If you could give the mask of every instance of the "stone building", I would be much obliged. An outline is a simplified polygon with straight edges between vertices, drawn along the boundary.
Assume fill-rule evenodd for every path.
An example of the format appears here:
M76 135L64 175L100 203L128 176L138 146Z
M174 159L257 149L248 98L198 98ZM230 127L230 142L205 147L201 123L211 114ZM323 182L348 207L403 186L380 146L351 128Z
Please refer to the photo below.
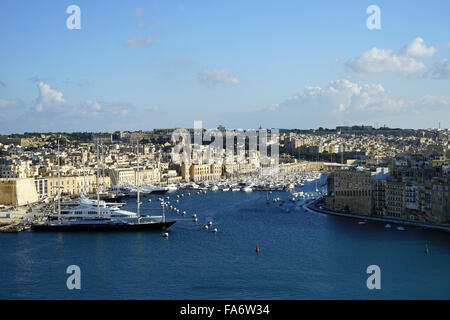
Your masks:
M328 181L328 190L327 205L339 210L346 210L362 214L368 215L372 214L372 208L373 204L372 197L372 180L370 171L362 170L353 169L332 172L329 176Z
M38 202L39 198L34 184L34 179L30 178L14 179L6 179L0 178L0 204L4 205L21 206L30 204Z
M186 181L192 181L196 182L203 181L212 181L219 180L222 175L222 164L197 164L189 165L183 164L181 167L182 178Z
M449 195L450 189L450 181L449 177L444 177L442 178L433 178L431 182L432 187L431 198L431 207L433 215L437 222L442 223L450 223L450 199Z
M386 182L386 215L391 216L398 217L402 217L406 207L405 198L405 184L401 180L393 179L388 179Z

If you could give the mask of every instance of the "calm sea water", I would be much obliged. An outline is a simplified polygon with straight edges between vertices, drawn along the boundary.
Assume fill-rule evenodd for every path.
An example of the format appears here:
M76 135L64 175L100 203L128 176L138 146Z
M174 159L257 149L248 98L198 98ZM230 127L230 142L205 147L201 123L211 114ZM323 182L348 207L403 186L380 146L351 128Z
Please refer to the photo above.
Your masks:
M277 204L266 205L264 192L210 192L205 195L194 195L182 198L176 206L187 213L186 217L170 212L167 217L180 220L170 229L169 239L163 238L160 232L114 233L40 233L0 234L0 299L393 299L450 299L450 236L440 232L408 228L402 232L395 229L385 229L383 224L373 223L358 226L357 221L325 215L305 213L298 204L287 203L281 207ZM374 264L381 267L381 290L368 290L366 268ZM81 290L68 290L66 268L70 265L78 265L81 269ZM157 213L149 208L159 208L158 196L152 196L152 204L144 198L143 213ZM209 220L213 221L219 233L202 230L203 225ZM199 222L195 223L190 219L193 212L199 216ZM135 204L130 201L127 209L134 210ZM258 256L255 251L256 242L261 250ZM280 193L275 195L286 199L288 194ZM177 192L169 194L173 204L175 196ZM424 254L425 244L429 249L429 254Z

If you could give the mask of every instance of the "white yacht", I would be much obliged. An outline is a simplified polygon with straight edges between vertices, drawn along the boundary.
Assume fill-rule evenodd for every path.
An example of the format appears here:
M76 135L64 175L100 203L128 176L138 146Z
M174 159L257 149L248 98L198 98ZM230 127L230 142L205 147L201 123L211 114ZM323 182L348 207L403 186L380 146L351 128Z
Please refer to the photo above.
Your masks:
M83 197L81 197L77 205L71 204L61 209L61 219L68 220L80 220L92 218L98 216L98 213L100 213L100 217L105 218L137 219L137 214L133 212L122 210L117 207L111 206L107 206L104 201L100 201L97 207L97 200L94 200ZM58 220L58 213L54 213L49 216L49 220Z
M97 200L88 198L86 195L81 195L81 197L77 199L74 199L61 202L61 206L66 207L76 207L80 205L81 204L89 204L95 206L97 206ZM125 205L125 203L121 202L107 202L103 200L100 200L100 206L104 207L113 208L119 208Z
M173 192L178 190L177 186L173 184L168 184L166 188L167 188L169 192Z
M170 190L166 187L159 187L151 185L143 185L141 188L143 189L145 193L154 194L163 194L169 191Z
M67 206L65 209L61 208L61 188L59 188L58 197L58 209L57 214L50 215L45 223L36 223L31 225L32 231L53 232L90 231L140 231L165 230L177 221L166 221L165 217L164 208L162 216L140 216L140 193L138 188L137 197L137 213L119 209L118 207L107 207L105 202L100 200L99 195L101 191L99 181L97 178L97 201L89 199L85 196L81 197L78 205ZM60 166L59 143L58 141L58 186L60 181ZM97 177L99 176L99 147L97 142ZM139 182L139 157L138 155L137 178ZM139 146L137 143L137 154L139 154Z

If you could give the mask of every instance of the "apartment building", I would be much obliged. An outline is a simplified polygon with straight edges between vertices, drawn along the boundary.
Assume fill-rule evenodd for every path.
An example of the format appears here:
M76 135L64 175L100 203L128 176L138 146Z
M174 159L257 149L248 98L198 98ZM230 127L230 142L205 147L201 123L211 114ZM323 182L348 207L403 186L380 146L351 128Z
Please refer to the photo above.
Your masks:
M386 215L396 217L402 217L405 207L405 184L401 180L388 179L386 182L386 193L385 197L386 209Z

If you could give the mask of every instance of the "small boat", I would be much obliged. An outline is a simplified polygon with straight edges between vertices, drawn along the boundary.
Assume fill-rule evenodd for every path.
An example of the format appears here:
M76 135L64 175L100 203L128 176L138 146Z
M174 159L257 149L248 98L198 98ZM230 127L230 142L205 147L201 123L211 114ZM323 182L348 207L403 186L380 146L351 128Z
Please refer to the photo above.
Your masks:
M391 228L391 225L390 224L386 224L385 227L386 228Z
M167 186L168 192L173 192L178 190L176 189L178 189L176 185L172 184L170 184Z
M137 188L141 193L148 194L163 194L168 192L169 190L168 188L164 187L159 187L151 185L144 185Z
M402 226L397 226L397 230L402 231L404 231L406 229Z
M359 225L363 225L367 223L364 221L359 221L358 223Z

